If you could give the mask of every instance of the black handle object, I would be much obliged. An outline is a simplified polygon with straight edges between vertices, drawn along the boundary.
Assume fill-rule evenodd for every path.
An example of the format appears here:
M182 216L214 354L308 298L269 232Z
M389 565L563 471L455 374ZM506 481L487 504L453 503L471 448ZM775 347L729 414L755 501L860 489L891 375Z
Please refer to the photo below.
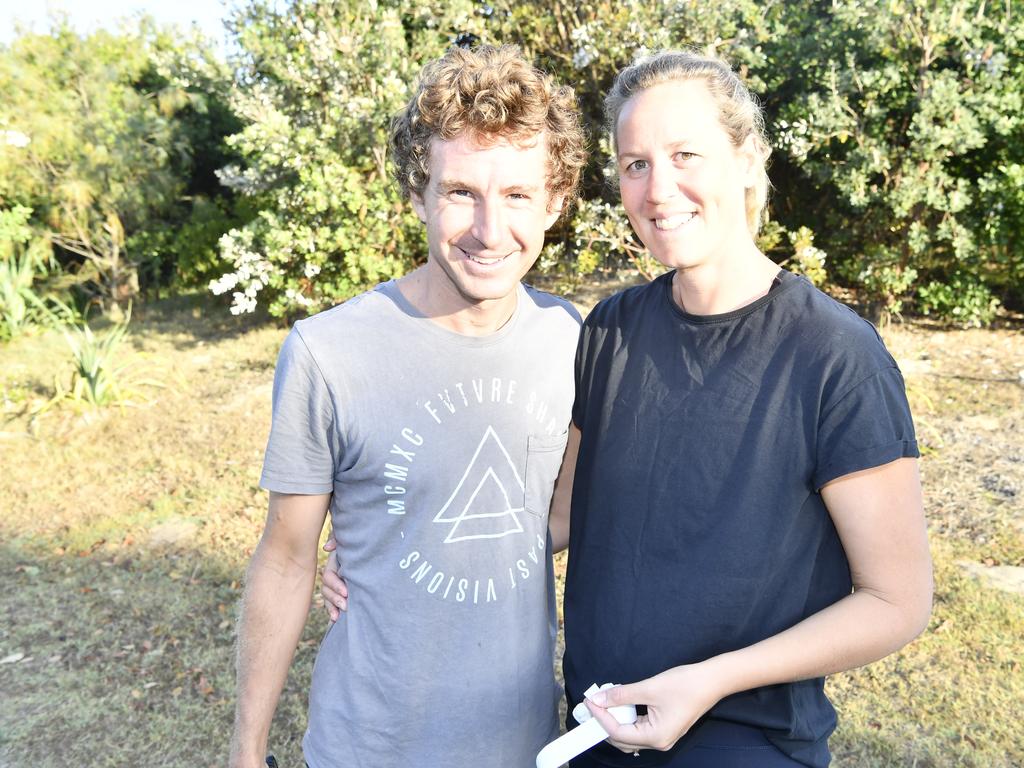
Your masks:
M271 754L266 756L265 762L268 768L279 768L278 764L275 757Z

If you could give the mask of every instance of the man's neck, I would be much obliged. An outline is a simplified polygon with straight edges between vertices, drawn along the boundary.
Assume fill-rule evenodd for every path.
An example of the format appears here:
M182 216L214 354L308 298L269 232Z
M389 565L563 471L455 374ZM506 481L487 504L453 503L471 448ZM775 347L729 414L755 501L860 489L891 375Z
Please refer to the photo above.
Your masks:
M474 302L462 296L450 285L437 285L438 281L432 278L429 268L425 265L398 280L397 285L403 296L420 314L446 329L465 336L486 336L499 330L507 324L514 314L518 304L518 290L502 298Z

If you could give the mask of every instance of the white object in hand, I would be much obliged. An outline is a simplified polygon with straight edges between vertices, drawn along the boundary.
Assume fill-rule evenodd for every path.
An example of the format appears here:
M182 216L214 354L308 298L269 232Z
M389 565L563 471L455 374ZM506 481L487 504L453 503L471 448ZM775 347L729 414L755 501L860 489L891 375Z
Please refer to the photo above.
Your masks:
M599 721L593 718L585 703L581 702L573 710L572 715L580 725L547 745L539 752L536 761L536 768L557 768L596 744L606 739L608 734ZM613 706L608 710L620 724L630 724L637 720L636 708L632 705ZM596 691L614 687L614 684L607 683L599 687L595 684L585 691L584 696L589 699Z

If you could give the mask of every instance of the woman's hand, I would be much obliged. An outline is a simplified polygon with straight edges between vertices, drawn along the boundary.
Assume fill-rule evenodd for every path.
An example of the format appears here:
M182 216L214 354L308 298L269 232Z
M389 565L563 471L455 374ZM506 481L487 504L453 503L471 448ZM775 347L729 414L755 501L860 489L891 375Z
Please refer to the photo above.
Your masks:
M701 716L726 694L717 683L709 664L705 663L675 667L655 676L633 684L617 686L597 692L587 701L587 707L608 733L608 741L624 752L633 752L639 749L669 750L686 733ZM622 726L606 709L627 704L647 706L647 714L639 717L635 723Z

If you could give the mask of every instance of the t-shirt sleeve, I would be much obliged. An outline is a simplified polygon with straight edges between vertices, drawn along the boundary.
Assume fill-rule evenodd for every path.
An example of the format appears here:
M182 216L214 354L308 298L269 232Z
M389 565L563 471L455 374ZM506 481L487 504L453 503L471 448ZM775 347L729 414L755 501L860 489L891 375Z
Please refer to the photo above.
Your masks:
M286 339L279 356L275 372L271 431L266 450L260 484L266 490L283 493L304 494L330 493L333 489L333 479L337 446L333 405L327 384L299 331L296 327Z
M835 403L827 404L819 423L816 466L813 478L814 488L819 489L830 481L854 472L878 466L906 457L919 457L919 453L903 378L898 368L891 366L870 375L840 395Z

